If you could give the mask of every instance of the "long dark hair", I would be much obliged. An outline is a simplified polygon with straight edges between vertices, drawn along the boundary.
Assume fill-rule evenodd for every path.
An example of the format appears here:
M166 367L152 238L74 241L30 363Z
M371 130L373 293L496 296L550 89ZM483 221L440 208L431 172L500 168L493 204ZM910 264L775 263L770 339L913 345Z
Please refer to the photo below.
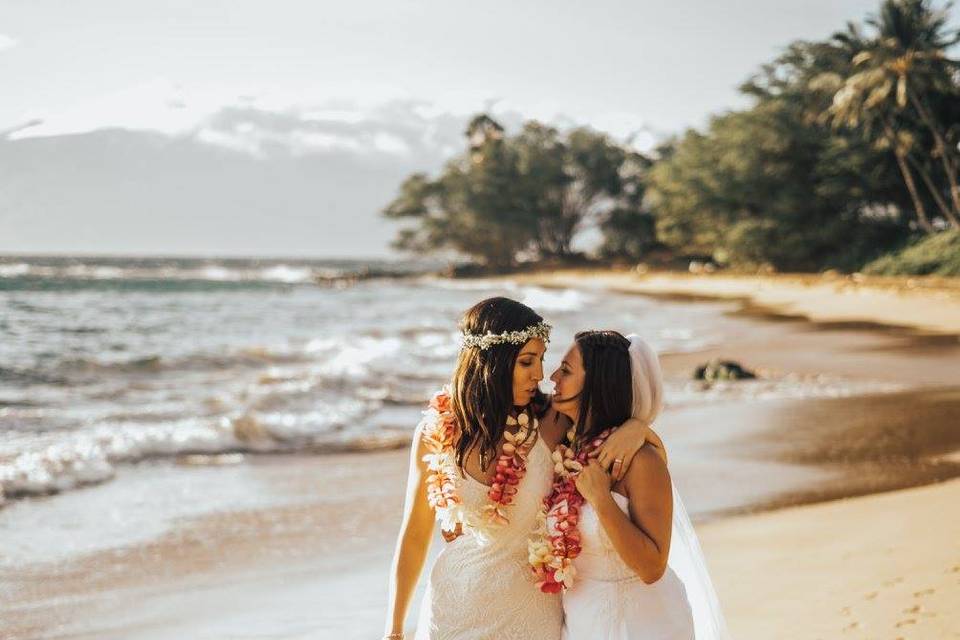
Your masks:
M455 447L455 459L462 472L466 457L475 447L479 447L481 467L485 469L494 458L505 428L505 422L513 407L513 374L515 361L524 344L503 343L486 348L465 348L460 352L452 381L451 408L459 424L460 434ZM542 322L543 318L526 305L506 297L495 297L481 301L466 311L460 322L461 332L482 335L489 333L495 334L522 330ZM532 402L521 410L539 414L545 404L545 398L538 390Z
M584 386L580 394L580 408L576 423L577 445L588 442L607 428L621 425L631 417L633 397L631 365L629 351L630 341L620 333L610 330L578 332L575 336L575 341L580 351L585 372Z

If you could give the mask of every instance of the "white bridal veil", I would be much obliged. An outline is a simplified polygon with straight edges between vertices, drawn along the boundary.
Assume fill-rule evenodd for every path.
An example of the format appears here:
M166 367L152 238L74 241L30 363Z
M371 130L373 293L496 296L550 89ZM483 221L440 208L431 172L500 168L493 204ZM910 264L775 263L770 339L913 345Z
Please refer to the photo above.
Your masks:
M668 564L684 585L693 614L696 640L726 640L730 638L697 536L681 498L674 484L673 489L673 513L671 546ZM658 357L653 349L636 334L626 336L630 342L629 351L631 362L633 400L632 416L647 424L652 424L663 406L663 379Z

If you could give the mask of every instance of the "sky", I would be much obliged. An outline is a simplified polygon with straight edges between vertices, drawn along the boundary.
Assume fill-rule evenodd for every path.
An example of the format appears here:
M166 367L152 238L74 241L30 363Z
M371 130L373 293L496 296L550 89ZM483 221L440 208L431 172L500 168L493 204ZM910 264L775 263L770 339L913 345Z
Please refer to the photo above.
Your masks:
M877 9L877 0L615 2L611 1L413 2L403 0L271 1L0 0L0 86L8 87L0 103L0 168L11 188L0 194L0 252L217 254L246 255L386 256L395 227L378 215L405 175L415 171L435 171L460 148L463 124L472 113L488 109L509 124L533 117L562 126L587 124L645 149L671 133L702 126L710 114L747 105L735 88L794 39L822 38Z

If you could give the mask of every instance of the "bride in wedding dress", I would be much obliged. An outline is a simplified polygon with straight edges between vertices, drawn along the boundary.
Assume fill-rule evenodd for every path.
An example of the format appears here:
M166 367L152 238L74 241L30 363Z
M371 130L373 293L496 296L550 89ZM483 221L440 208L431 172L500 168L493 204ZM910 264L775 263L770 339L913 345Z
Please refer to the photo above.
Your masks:
M695 533L670 477L663 452L648 445L638 451L622 480L613 479L592 456L578 474L571 476L585 501L579 511L579 553L572 561L576 581L563 594L565 640L728 640L726 628ZM603 440L607 426L619 424L630 416L649 426L662 408L663 386L659 362L654 351L636 335L628 338L614 331L580 332L552 378L556 386L552 405L574 423L572 452Z
M450 386L434 396L413 438L404 510L391 575L384 639L402 640L407 610L426 558L436 519L453 540L443 548L431 569L415 637L426 640L558 640L562 625L562 605L558 595L537 590L527 560L528 537L553 480L551 452L567 429L538 387L543 377L542 361L551 328L531 308L508 298L490 298L473 306L462 319L463 344ZM611 438L602 452L606 460L631 459L650 431L648 426L628 417L617 438Z

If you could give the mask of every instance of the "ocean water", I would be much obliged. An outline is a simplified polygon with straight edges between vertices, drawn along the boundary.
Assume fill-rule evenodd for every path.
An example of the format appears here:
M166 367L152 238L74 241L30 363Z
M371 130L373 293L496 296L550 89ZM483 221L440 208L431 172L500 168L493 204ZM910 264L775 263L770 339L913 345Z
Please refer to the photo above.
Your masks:
M599 290L547 289L500 281L451 281L427 277L358 279L352 276L372 270L415 271L422 265L393 265L340 261L156 259L0 258L0 505L27 496L55 493L116 479L121 467L161 457L236 462L246 453L351 451L395 447L407 442L428 395L449 378L458 349L456 323L463 311L481 298L503 294L528 303L556 327L545 367L548 377L577 330L591 327L641 333L660 352L695 351L718 343L729 329L721 313L732 304L667 302ZM852 393L851 385L829 380L803 380L787 378L704 388L681 380L668 381L668 402L674 405Z

